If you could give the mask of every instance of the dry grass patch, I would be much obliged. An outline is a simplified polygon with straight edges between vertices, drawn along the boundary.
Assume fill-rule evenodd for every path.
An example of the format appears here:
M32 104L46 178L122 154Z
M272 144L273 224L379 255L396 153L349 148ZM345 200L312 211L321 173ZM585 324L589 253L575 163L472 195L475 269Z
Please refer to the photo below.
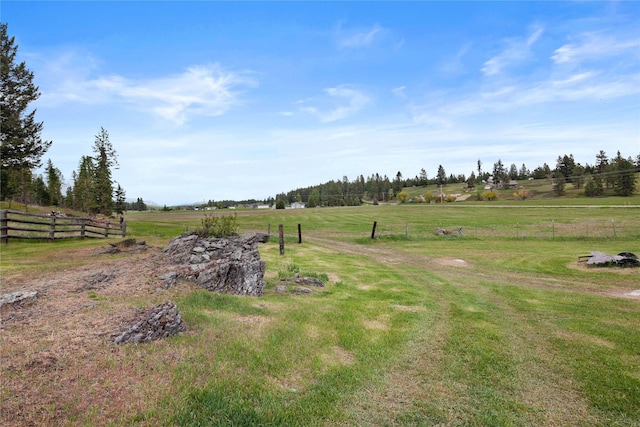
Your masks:
M320 354L320 357L324 364L328 367L343 365L350 365L356 362L356 358L353 354L342 347L338 345L334 345L329 348L328 351Z
M48 253L39 268L27 269L2 278L2 292L21 290L34 290L40 293L35 304L19 308L2 307L0 350L3 378L0 403L0 422L3 426L99 424L104 420L121 420L152 409L171 386L173 368L187 357L184 351L174 348L171 341L134 346L117 346L112 339L130 324L140 305L152 305L172 299L189 290L182 286L171 290L161 290L161 283L155 278L163 272L154 254L150 253L113 257L95 254L95 247ZM64 266L48 269L46 263L65 260Z

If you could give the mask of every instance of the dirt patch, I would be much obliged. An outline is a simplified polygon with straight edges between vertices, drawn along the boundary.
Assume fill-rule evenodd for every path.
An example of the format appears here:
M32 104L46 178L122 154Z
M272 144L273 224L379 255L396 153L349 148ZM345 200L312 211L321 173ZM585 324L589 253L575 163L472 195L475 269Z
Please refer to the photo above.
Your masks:
M439 258L434 261L441 265L447 266L460 267L468 267L470 266L467 261L463 260L464 259L444 258Z

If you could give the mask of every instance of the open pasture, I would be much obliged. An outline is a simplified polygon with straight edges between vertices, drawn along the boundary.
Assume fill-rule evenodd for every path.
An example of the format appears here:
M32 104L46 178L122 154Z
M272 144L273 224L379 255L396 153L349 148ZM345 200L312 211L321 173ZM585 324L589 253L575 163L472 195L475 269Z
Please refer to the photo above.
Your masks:
M129 237L146 240L155 249L148 254L97 256L92 250L105 242L12 243L2 247L3 292L23 287L48 287L42 299L59 297L59 312L43 313L27 322L2 322L1 344L2 377L0 422L4 425L260 425L303 426L366 425L636 426L640 424L640 287L640 269L585 268L576 258L593 250L611 253L630 251L640 255L640 208L633 206L584 207L566 206L405 205L301 210L236 211L240 231L270 231L274 237L259 249L267 265L265 294L259 298L212 294L183 283L169 290L159 289L157 276L163 272L158 252L172 237L197 226L205 212L156 212L127 214ZM134 309L169 299L176 302L189 328L185 334L160 342L135 346L117 346L109 341L103 326ZM61 292L65 285L86 276L90 268L118 272L127 279L85 292ZM274 291L281 279L296 273L323 278L327 286L310 294ZM286 236L285 255L278 254L277 225L283 224ZM432 232L437 228L463 229L462 235L435 236ZM373 221L378 224L378 239L370 239ZM301 224L303 243L298 245L297 224Z

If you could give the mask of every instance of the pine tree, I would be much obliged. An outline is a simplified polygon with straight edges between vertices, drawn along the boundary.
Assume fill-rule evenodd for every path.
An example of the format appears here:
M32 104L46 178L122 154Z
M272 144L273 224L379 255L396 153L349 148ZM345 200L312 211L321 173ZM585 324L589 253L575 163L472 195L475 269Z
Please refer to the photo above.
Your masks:
M636 170L631 159L624 159L618 150L617 156L614 160L612 166L615 167L615 172L612 183L615 194L619 196L630 196L636 192L636 181L635 174Z
M0 160L0 190L3 198L12 199L18 192L22 192L23 203L28 196L27 192L30 186L31 171L41 165L41 158L51 145L51 141L43 141L40 135L43 127L42 122L36 122L35 117L36 110L27 111L29 104L39 98L40 94L39 89L33 82L34 74L27 69L25 62L15 63L18 47L15 43L15 37L9 38L7 31L7 24L0 24Z
M117 215L122 216L126 210L126 193L118 183L115 193L115 203L113 207Z
M439 165L437 173L437 176L436 181L438 185L445 185L447 182L447 178L445 170L443 166Z
M58 168L55 168L50 158L45 169L46 179L46 183L48 198L48 200L42 202L53 206L58 206L62 204L63 199L62 192L62 184L63 178L62 174Z
M113 208L113 184L111 172L112 167L118 168L117 155L112 145L109 140L108 132L102 127L100 133L96 135L93 150L96 155L94 159L95 165L90 211L94 213L100 213L107 216L111 215Z
M74 175L74 187L73 191L74 197L74 208L83 212L88 212L91 204L91 197L93 190L93 180L95 168L90 156L82 156L80 161L78 173Z

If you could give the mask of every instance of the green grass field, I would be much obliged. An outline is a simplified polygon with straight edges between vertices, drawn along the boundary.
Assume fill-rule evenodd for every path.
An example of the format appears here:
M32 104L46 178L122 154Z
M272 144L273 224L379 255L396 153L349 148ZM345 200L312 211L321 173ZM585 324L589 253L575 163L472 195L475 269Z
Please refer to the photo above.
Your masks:
M135 363L142 372L159 364L166 370L163 384L144 384L160 396L140 412L123 411L104 419L105 407L67 415L69 425L312 426L476 425L481 426L640 426L640 299L627 295L640 288L640 269L587 268L576 260L594 250L612 253L630 251L640 255L640 204L635 203L582 207L566 202L412 205L271 211L237 211L240 232L270 230L274 238L259 248L267 267L265 296L251 298L188 290L177 294L177 303L190 332L161 342L126 348L104 366ZM152 212L127 214L129 235L161 247L171 238L198 225L204 212ZM49 263L68 269L61 259L47 254L53 249L64 252L94 242L62 242L53 244L13 243L1 248L3 272L38 270ZM274 292L280 278L296 273L324 278L328 286L309 295ZM279 255L277 232L280 223L285 229L285 255ZM462 235L434 236L434 228L463 229ZM370 239L373 221L377 221L377 240ZM298 244L297 225L302 227L303 244Z

